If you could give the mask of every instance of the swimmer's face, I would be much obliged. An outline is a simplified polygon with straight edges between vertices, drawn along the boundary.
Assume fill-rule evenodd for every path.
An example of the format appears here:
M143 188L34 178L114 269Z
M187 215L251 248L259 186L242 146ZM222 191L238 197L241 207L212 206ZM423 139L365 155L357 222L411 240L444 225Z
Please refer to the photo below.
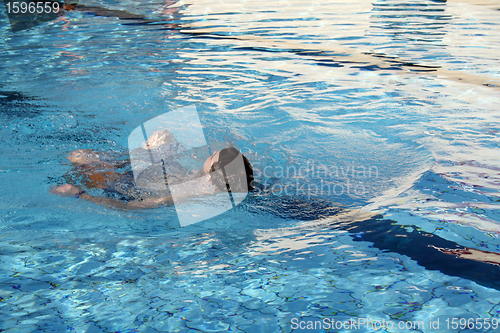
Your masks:
M205 162L203 166L203 170L205 174L208 174L210 171L214 163L218 162L219 156L220 151L215 151Z

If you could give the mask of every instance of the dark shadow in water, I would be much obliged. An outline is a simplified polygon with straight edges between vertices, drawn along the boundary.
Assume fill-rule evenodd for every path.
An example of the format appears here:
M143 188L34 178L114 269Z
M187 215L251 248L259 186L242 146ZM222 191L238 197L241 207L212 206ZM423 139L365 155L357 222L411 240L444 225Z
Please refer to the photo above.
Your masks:
M169 22L173 20L182 16L179 12L180 7L178 8L173 8L169 11L170 17L163 19L149 19L142 15L136 14L131 13L123 10L117 10L107 9L102 7L96 6L91 6L80 4L78 4L68 10L74 10L83 12L89 14L102 17L115 17L121 20L132 21L130 22L124 22L120 24L125 25L140 25L161 24L165 26L170 30L180 29L180 25ZM171 5L177 2L177 0L173 1L166 1L165 7Z
M251 191L249 195L240 206L244 207L244 210L255 214L270 214L286 220L307 221L313 221L334 216L345 211L340 205L329 200L316 199L312 200L308 200L307 198L291 197L281 197L265 196L257 197Z
M30 96L20 92L8 90L5 90L4 85L0 83L0 115L7 116L7 120L13 118L35 117L41 113L39 108L33 106L33 104L28 102L40 100L40 98Z
M485 287L500 290L500 254L476 249L468 248L434 234L422 231L416 225L401 225L396 221L384 218L381 214L368 219L345 222L336 222L328 225L328 229L347 231L354 241L371 243L383 252L391 252L406 256L428 270L436 270L449 276L467 279ZM297 198L266 198L253 198L243 203L239 208L243 211L249 211L258 216L259 213L264 215L271 214L287 220L304 221L319 221L348 211L338 205L326 200L309 200ZM252 242L254 238L249 238L244 241L239 240L241 246ZM216 237L221 240L231 239L231 235ZM272 227L288 227L284 224Z
M29 0L14 1L12 0L4 0L6 10L10 23L12 31L17 32L33 28L40 25L54 20L62 16L69 11L79 11L97 16L106 17L115 17L121 20L132 20L136 23L122 23L126 25L159 23L163 20L153 19L147 19L144 15L135 14L122 10L107 9L103 7L79 4L77 0L69 1L65 2L59 1L44 0L42 4L48 6L51 10L33 13L27 12L23 13L19 8L15 10L19 12L14 14L13 5L15 2L17 7L22 3L28 5L35 5L41 1ZM170 10L170 14L180 16L177 9ZM167 6L174 4L177 0L172 1L168 1L164 4ZM171 29L179 28L178 26L169 24ZM171 17L165 21L171 20Z
M385 218L380 214L371 218L360 221L336 222L327 226L332 229L348 231L355 241L372 243L374 247L384 252L393 252L409 257L427 270L437 270L447 275L467 279L489 288L500 290L500 254L477 249L468 248L434 234L422 231L418 226L400 224L396 221ZM348 212L348 207L339 205L338 201L343 203L345 199L336 198L337 202L322 198L312 198L275 197L271 196L254 197L243 203L245 210L254 213L272 214L281 218L298 221L319 221L334 217L341 213ZM467 198L472 198L479 201L487 200L486 196L458 190L451 187L457 184L447 180L437 174L428 170L414 186L425 192L430 192L442 199L451 202L462 202Z
M11 28L13 32L17 32L35 27L47 22L54 20L64 14L63 3L54 1L46 0L42 3L40 0L41 6L38 14L36 11L37 2L29 0L4 0L7 15L9 19ZM48 7L44 7L46 3Z
M36 98L31 97L19 92L3 90L5 85L1 84L0 85L0 100L4 102L14 103L15 102L20 102L36 100Z
M500 290L500 264L492 261L486 262L459 257L461 253L470 253L474 251L489 254L491 258L497 256L500 263L500 254L469 249L430 233L421 231L415 226L403 226L392 220L384 219L381 215L361 222L350 222L338 224L332 228L349 231L355 241L364 241L373 243L373 246L383 251L390 251L407 256L428 270L437 270L447 275L464 278L486 287Z

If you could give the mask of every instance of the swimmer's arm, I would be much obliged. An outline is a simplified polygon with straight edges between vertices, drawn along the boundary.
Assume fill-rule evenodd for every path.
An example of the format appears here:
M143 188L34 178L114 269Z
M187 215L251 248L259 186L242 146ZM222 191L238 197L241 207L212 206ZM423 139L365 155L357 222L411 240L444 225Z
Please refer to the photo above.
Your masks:
M80 195L79 194L79 198L99 204L127 210L132 209L149 209L167 205L173 205L173 200L171 196L163 197L152 198L138 199L126 202L120 200L109 198L93 196L85 192Z
M79 187L69 184L58 186L49 191L52 193L63 196L75 196L75 197L99 204L126 210L139 209L148 209L175 204L171 195L163 197L156 197L132 200L127 202L115 199L98 196L94 196L84 191ZM191 196L176 196L176 202L182 202L193 197Z

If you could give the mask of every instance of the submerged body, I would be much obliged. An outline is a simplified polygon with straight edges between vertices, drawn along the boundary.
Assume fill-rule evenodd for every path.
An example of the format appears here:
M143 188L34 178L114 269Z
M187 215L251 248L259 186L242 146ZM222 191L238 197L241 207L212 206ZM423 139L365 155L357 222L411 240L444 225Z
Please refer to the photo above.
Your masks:
M134 159L136 168L131 170L130 159L120 160L110 154L100 153L90 149L80 149L72 152L66 157L75 168L65 176L67 184L55 187L50 192L64 196L72 196L101 204L123 209L134 209L151 208L163 205L173 204L173 199L168 185L176 185L176 201L194 197L212 195L220 191L247 192L253 188L253 170L248 160L239 151L232 147L216 151L206 160L201 170L190 170L172 158L161 158L161 164L152 165L145 162L141 168L141 163L137 163L137 156L142 157L146 160L154 154L158 156L173 156L183 149L166 131L157 131L142 145L144 146L133 151ZM236 170L236 174L220 171L240 156L244 159L244 167L240 170ZM103 191L103 196L95 196L86 192L91 189L98 189Z

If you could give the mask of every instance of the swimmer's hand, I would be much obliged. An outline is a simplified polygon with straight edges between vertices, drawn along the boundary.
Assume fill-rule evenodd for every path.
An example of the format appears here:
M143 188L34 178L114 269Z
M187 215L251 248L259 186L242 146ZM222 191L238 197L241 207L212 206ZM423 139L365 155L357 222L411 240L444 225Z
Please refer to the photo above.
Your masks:
M52 193L62 196L74 196L80 194L85 191L80 188L76 186L70 184L66 184L61 186L57 186L50 191Z

